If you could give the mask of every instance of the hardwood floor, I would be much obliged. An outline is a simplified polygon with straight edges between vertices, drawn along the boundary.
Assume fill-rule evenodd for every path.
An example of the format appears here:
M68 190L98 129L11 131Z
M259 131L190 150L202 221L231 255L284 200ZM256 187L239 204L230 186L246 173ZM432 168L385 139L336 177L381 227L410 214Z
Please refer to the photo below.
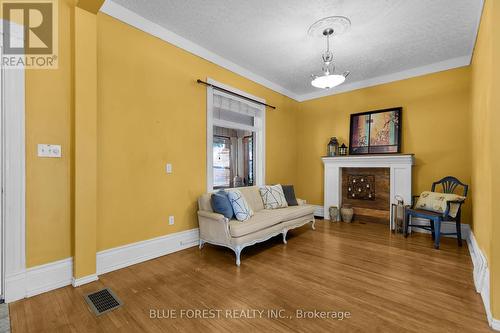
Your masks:
M307 226L289 232L288 245L281 244L281 236L244 250L240 269L234 265L234 254L228 249L207 245L202 251L192 248L100 276L99 281L78 288L68 287L10 304L12 332L167 332L176 331L199 332L263 331L320 332L324 331L351 332L490 332L480 296L474 290L472 278L472 266L467 247L458 248L455 240L447 238L442 241L441 250L433 250L431 236L415 233L408 239L389 233L386 225L333 223L319 220L315 232ZM87 307L82 295L109 286L124 302L124 307L96 318ZM210 309L222 311L221 318L209 319L150 319L150 309L166 310L161 315L167 315L169 309L175 309L179 318L183 309ZM349 311L351 316L342 320L330 319L294 319L297 309L325 311ZM226 310L255 310L265 310L262 318L230 319ZM282 318L273 319L266 316L269 309L284 310Z

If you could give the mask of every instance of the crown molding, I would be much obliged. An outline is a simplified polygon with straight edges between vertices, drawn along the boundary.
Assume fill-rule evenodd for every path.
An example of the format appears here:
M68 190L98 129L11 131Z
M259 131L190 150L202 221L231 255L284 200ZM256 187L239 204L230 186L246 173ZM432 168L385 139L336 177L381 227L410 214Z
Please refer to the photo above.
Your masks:
M467 66L470 64L470 56L463 56L432 64L391 74L376 77L366 80L343 84L335 88L302 95L298 96L298 101L301 102L328 96L344 93L356 90L407 79L452 69Z
M333 89L323 90L305 94L297 94L211 51L189 40L184 38L161 26L118 4L110 0L106 0L100 10L101 12L151 35L222 67L265 87L299 102L302 102L323 97L339 94L374 86L434 73L470 65L475 45L475 39L471 46L469 55L450 59L443 61L395 73L380 76L361 81L344 84ZM481 15L478 15L476 34L480 23Z
M160 39L224 68L277 92L298 101L298 96L292 92L281 86L264 78L261 76L219 55L210 51L191 41L184 38L161 26L120 5L110 0L106 0L100 11L112 17Z

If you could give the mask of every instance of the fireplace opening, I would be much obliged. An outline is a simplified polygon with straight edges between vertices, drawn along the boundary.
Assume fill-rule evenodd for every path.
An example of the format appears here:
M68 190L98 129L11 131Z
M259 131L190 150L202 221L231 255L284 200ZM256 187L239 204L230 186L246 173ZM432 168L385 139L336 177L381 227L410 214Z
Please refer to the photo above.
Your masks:
M390 218L390 168L342 168L342 203L351 205L354 210L354 222L367 222L389 224Z

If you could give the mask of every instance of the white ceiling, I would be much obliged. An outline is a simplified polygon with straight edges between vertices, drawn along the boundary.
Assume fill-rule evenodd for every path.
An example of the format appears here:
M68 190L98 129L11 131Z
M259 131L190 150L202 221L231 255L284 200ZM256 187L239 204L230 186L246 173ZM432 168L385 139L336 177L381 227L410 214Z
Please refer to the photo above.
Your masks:
M241 71L250 72L269 86L300 100L396 80L469 64L475 41L483 0L271 0L114 0L111 4L108 0L102 10L113 16L113 11L121 6L197 45L223 59L240 67ZM333 15L347 16L353 23L348 33L334 38L334 51L338 72L349 70L351 74L343 86L326 92L310 86L310 74L319 73L321 68L321 54L325 47L325 40L308 36L307 28L320 18Z

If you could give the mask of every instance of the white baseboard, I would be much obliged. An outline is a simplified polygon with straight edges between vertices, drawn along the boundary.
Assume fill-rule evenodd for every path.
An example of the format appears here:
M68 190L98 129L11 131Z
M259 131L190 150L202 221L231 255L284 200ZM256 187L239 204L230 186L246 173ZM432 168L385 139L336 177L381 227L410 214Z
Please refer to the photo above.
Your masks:
M13 302L24 298L29 297L70 285L75 287L98 280L98 274L102 274L155 258L191 247L198 245L199 239L199 231L197 228L119 247L107 250L97 253L97 273L81 278L75 279L73 276L73 258L68 258L50 263L30 268L12 275L6 277L5 281L8 292L5 301L7 303Z
M72 278L73 262L73 258L67 258L65 259L42 265L29 268L12 276L6 277L6 289L9 290L8 297L6 297L5 302L8 303L16 301L27 297L31 297L42 293L63 287L71 284Z
M312 205L315 206L314 216L319 217L324 217L324 207L319 205Z
M4 298L5 303L10 303L22 299L26 297L26 271L24 270L11 275L5 277L5 300Z
M93 274L81 278L77 278L73 277L72 280L72 286L74 287L78 287L98 280L98 276L97 274Z
M189 230L130 244L103 251L97 253L97 274L99 275L133 265L142 262L198 245L199 239L199 228Z
M30 297L52 290L66 286L71 284L72 279L73 261L71 257L58 261L30 268L26 270L26 293L25 297Z
M471 231L467 240L469 250L473 264L473 278L475 287L477 292L480 293L486 312L488 322L491 328L500 332L500 320L493 318L491 311L490 298L490 274L486 257L484 255L479 247L474 235L472 231Z

